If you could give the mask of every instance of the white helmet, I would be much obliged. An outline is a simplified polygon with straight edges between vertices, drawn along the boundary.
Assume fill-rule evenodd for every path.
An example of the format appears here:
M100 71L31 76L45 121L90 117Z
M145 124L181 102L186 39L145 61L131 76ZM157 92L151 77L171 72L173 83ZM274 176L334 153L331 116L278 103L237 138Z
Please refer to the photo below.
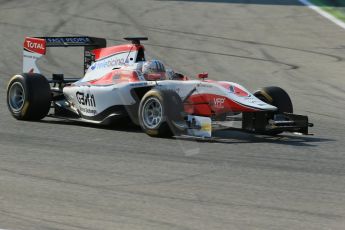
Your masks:
M163 80L166 78L165 73L165 69L164 65L161 61L157 60L151 60L144 63L142 68L142 72L146 80Z

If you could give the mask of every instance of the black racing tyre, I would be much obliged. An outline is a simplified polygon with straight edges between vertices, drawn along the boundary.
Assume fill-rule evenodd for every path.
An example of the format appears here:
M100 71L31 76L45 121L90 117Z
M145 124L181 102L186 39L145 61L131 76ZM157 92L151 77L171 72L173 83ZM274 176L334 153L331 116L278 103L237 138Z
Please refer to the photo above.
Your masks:
M273 118L274 114L281 113L293 113L293 106L290 97L287 93L286 91L279 87L273 86L268 86L270 87L266 87L262 88L254 93L254 96L267 103L274 106L278 109L275 113L271 114ZM268 130L261 133L271 135L276 135L282 133L282 131L272 130Z
M293 106L290 98L286 91L279 87L273 86L268 86L270 87L266 87L262 88L254 93L254 96L265 102L278 108L277 113L282 113L284 112L289 113L293 113Z
M178 134L179 131L174 124L183 121L183 103L180 97L176 92L168 90L152 89L145 94L141 100L138 113L138 118L140 125L144 132L150 136L155 137L170 137Z
M39 74L33 74L28 74L16 75L10 79L7 89L7 102L8 108L12 115L14 117L19 120L29 120L34 121L43 119L48 113L50 108L51 102L51 93L50 86L46 78Z

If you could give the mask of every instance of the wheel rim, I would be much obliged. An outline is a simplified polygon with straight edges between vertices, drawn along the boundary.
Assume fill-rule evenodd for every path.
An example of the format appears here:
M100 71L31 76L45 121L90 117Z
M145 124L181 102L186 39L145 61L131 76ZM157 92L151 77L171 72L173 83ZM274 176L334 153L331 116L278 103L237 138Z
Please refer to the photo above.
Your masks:
M163 108L161 102L156 98L152 97L148 99L143 106L142 114L143 120L145 126L151 129L157 128L160 124L163 118Z
M9 90L9 95L8 102L10 107L12 111L17 112L21 110L23 108L25 100L25 92L23 87L21 83L17 82L13 83L15 84L12 84Z

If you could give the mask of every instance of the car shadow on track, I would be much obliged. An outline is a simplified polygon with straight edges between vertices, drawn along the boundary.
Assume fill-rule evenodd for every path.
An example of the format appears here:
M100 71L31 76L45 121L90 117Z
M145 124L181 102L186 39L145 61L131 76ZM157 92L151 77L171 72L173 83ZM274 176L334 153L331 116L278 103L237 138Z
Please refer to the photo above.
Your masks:
M212 134L213 138L209 139L197 138L187 136L177 137L177 139L183 140L203 142L219 143L228 144L237 144L260 143L266 143L284 145L298 146L309 147L314 147L318 146L321 142L331 142L337 140L326 138L322 138L316 137L311 135L307 136L292 134L282 134L274 136L264 135L245 132L237 129L229 129L225 131L216 131Z
M175 136L174 139L185 141L191 141L212 143L235 144L262 143L266 143L295 146L314 147L318 146L319 143L326 142L336 141L337 140L326 138L321 138L313 136L307 136L291 134L282 134L275 136L263 135L245 132L237 129L226 129L228 130L217 131L213 132L213 138L198 138L190 136ZM146 135L140 127L125 119L111 125L102 125L82 122L66 120L60 120L51 119L47 120L42 120L38 122L53 124L66 125L88 127L105 130L112 130L116 131L138 133L142 133L142 135Z
M88 127L96 129L109 130L138 133L143 133L143 132L139 126L137 126L127 119L120 120L117 122L113 124L109 125L104 125L89 123L84 122L80 121L66 120L59 120L61 119L56 120L55 118L47 120L47 119L39 121L39 122L53 124L62 125L75 126Z

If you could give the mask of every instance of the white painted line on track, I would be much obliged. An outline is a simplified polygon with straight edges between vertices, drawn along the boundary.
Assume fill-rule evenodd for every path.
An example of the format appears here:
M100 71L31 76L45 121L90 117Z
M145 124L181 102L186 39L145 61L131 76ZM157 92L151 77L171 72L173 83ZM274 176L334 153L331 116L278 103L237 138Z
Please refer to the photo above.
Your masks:
M332 15L323 10L319 7L316 6L307 0L299 0L300 2L321 15L331 21L344 29L345 29L345 23L342 21L338 19Z

